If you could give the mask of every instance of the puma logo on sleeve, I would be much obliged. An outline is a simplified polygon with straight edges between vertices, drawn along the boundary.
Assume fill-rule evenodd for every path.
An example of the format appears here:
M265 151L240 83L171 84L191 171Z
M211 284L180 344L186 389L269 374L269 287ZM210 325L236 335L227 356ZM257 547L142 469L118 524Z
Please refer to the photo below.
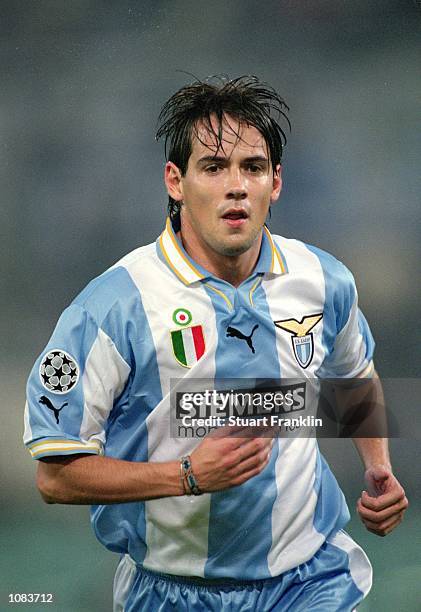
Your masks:
M63 403L61 407L60 408L56 408L52 403L49 398L43 395L39 400L39 404L40 403L46 406L52 411L54 412L55 420L56 418L56 423L59 424L59 414L62 409L67 405L68 405L68 402Z

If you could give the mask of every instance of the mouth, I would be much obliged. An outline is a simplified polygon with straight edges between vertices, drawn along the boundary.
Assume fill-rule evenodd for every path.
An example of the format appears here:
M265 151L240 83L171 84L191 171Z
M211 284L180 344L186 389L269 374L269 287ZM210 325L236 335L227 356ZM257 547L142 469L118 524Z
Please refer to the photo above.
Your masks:
M233 208L228 210L222 215L222 219L231 227L235 228L239 227L245 223L249 217L245 209L241 208L241 209L237 208Z

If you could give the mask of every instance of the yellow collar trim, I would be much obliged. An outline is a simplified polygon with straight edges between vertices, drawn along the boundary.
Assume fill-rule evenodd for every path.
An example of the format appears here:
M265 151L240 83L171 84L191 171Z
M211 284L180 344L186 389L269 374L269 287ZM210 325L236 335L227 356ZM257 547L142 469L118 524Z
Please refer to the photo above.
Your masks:
M184 284L189 285L206 277L191 263L181 249L174 232L169 218L167 218L166 227L159 239L159 243L163 254L167 263L176 275Z
M169 267L184 284L188 285L206 278L192 263L186 256L180 246L172 228L170 219L167 218L165 229L159 238L159 244L165 259ZM270 273L280 275L286 273L286 269L278 250L268 229L265 225L263 228L270 245L272 257L271 262Z
M263 228L267 237L269 241L272 253L272 257L271 266L270 272L274 274L286 274L286 269L281 257L270 233L265 225Z

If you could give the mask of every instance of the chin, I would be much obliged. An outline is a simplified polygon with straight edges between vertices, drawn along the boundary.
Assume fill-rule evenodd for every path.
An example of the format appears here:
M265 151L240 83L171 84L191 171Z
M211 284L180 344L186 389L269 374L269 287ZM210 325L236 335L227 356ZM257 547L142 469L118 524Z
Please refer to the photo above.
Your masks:
M242 241L239 243L235 243L220 245L218 249L216 249L221 255L230 256L237 256L242 254L246 252L250 249L254 242L254 240L249 240L247 241Z

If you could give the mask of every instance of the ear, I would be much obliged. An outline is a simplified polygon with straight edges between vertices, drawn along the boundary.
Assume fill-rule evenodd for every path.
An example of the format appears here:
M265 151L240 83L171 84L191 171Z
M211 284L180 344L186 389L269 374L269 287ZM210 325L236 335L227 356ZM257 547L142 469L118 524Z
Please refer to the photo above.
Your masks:
M271 204L275 203L278 199L282 189L282 168L281 164L278 164L275 169L273 176L273 186L271 196L270 198Z
M165 166L164 180L168 194L173 200L177 201L181 201L183 198L183 192L181 180L181 171L174 163L169 161Z

